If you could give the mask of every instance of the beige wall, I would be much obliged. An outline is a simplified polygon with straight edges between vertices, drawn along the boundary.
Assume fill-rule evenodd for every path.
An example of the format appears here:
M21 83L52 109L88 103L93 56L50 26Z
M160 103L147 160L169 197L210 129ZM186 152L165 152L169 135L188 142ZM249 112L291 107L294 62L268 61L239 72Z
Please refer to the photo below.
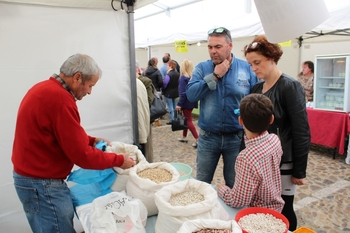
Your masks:
M350 37L325 36L317 38L304 40L300 49L296 39L292 40L292 45L289 47L282 47L283 51L283 54L278 64L281 71L295 78L301 70L301 62L308 60L314 61L316 55L343 54L350 53ZM200 62L209 59L209 56L207 50L207 45L204 41L200 46L195 45L197 44L189 45L187 53L176 53L173 44L156 46L150 47L150 56L156 56L159 60L158 67L161 67L162 63L162 58L165 52L169 52L174 60L178 61L180 64L183 59L190 59L195 66ZM245 59L242 51L245 45L250 43L254 37L246 37L244 38L239 38L233 39L233 53L237 58ZM148 59L148 49L136 49L136 57L142 67L146 67Z

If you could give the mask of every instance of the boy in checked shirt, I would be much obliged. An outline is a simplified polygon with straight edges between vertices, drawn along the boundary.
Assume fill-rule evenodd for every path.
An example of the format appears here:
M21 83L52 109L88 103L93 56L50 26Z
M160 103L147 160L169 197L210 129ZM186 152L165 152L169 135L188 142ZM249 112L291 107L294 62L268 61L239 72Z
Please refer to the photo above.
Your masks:
M273 105L269 98L261 94L249 94L240 101L240 110L239 123L243 126L245 133L245 149L240 152L237 158L235 166L236 179L232 189L223 184L217 186L218 195L228 205L234 208L245 207L263 207L275 210L281 212L284 205L284 202L281 196L282 189L281 184L280 165L282 153L282 149L280 141L277 135L268 133L267 129L274 120L273 109Z

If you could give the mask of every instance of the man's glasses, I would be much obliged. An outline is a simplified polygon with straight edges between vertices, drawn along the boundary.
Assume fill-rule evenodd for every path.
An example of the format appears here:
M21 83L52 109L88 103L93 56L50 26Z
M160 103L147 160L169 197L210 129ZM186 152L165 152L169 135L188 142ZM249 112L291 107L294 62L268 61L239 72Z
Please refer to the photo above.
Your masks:
M214 34L214 33L218 34L222 34L224 33L229 36L230 36L229 31L225 28L222 27L218 28L212 29L208 31L208 35Z
M254 49L258 47L258 46L262 44L259 42L253 42L245 46L245 51L248 51L250 49Z

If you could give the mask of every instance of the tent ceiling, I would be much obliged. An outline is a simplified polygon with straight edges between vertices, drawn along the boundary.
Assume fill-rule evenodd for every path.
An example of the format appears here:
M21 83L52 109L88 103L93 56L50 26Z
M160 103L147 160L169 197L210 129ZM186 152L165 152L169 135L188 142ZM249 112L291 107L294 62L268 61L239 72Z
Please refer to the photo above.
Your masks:
M166 0L160 0L158 1L153 3L139 9L135 12L135 21L143 19L155 15L165 13L169 18L171 15L171 11L179 8L187 6L191 4L203 1L204 0L179 0L170 2Z
M202 1L180 0L176 1L170 0L160 0L155 3L150 4L135 11L135 43L136 47L144 47L157 45L174 43L175 40L187 40L188 43L196 43L207 39L207 31L211 28L223 26L229 29L233 38L243 37L264 34L263 28L253 0L243 0L239 1L225 0L220 0L220 4L215 0L200 0ZM309 33L316 33L310 36L320 35L322 30L323 35L330 30L342 30L350 27L350 2L342 0L324 0L331 17ZM185 4L189 3L185 6L176 8L177 4ZM156 3L161 3L161 7L157 7ZM339 31L334 33L339 35Z
M0 0L0 2L18 3L31 4L41 5L52 6L66 7L81 8L102 9L109 9L113 10L112 6L111 5L112 0ZM136 0L135 5L135 9L137 9L152 3L156 1L157 0ZM121 1L122 0L114 0L113 5L116 9L120 9Z
M172 43L176 40L183 39L194 43L201 41L206 40L206 33L208 29L219 26L225 26L230 30L233 38L264 34L255 5L254 0L242 0L238 1L226 0L220 0L220 5L217 0L136 0L134 17L135 21L135 43L136 47L145 47L155 45ZM336 10L338 15L333 14L329 19L313 30L304 35L304 38L330 34L337 35L349 35L350 19L349 1L339 0L324 0L329 11L332 12ZM51 6L113 10L111 5L112 0L0 0L0 2L32 4ZM113 5L115 9L120 9L121 3L129 0L113 0Z

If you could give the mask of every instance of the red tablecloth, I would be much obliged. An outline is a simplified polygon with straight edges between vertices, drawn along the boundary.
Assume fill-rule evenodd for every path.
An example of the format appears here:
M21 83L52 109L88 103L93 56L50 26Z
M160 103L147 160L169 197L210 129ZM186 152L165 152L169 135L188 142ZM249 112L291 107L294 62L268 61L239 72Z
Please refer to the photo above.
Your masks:
M340 154L344 154L345 139L350 131L350 113L336 112L320 110L313 109L311 108L307 108L308 119L311 133L311 143L317 144L334 148L338 148Z

